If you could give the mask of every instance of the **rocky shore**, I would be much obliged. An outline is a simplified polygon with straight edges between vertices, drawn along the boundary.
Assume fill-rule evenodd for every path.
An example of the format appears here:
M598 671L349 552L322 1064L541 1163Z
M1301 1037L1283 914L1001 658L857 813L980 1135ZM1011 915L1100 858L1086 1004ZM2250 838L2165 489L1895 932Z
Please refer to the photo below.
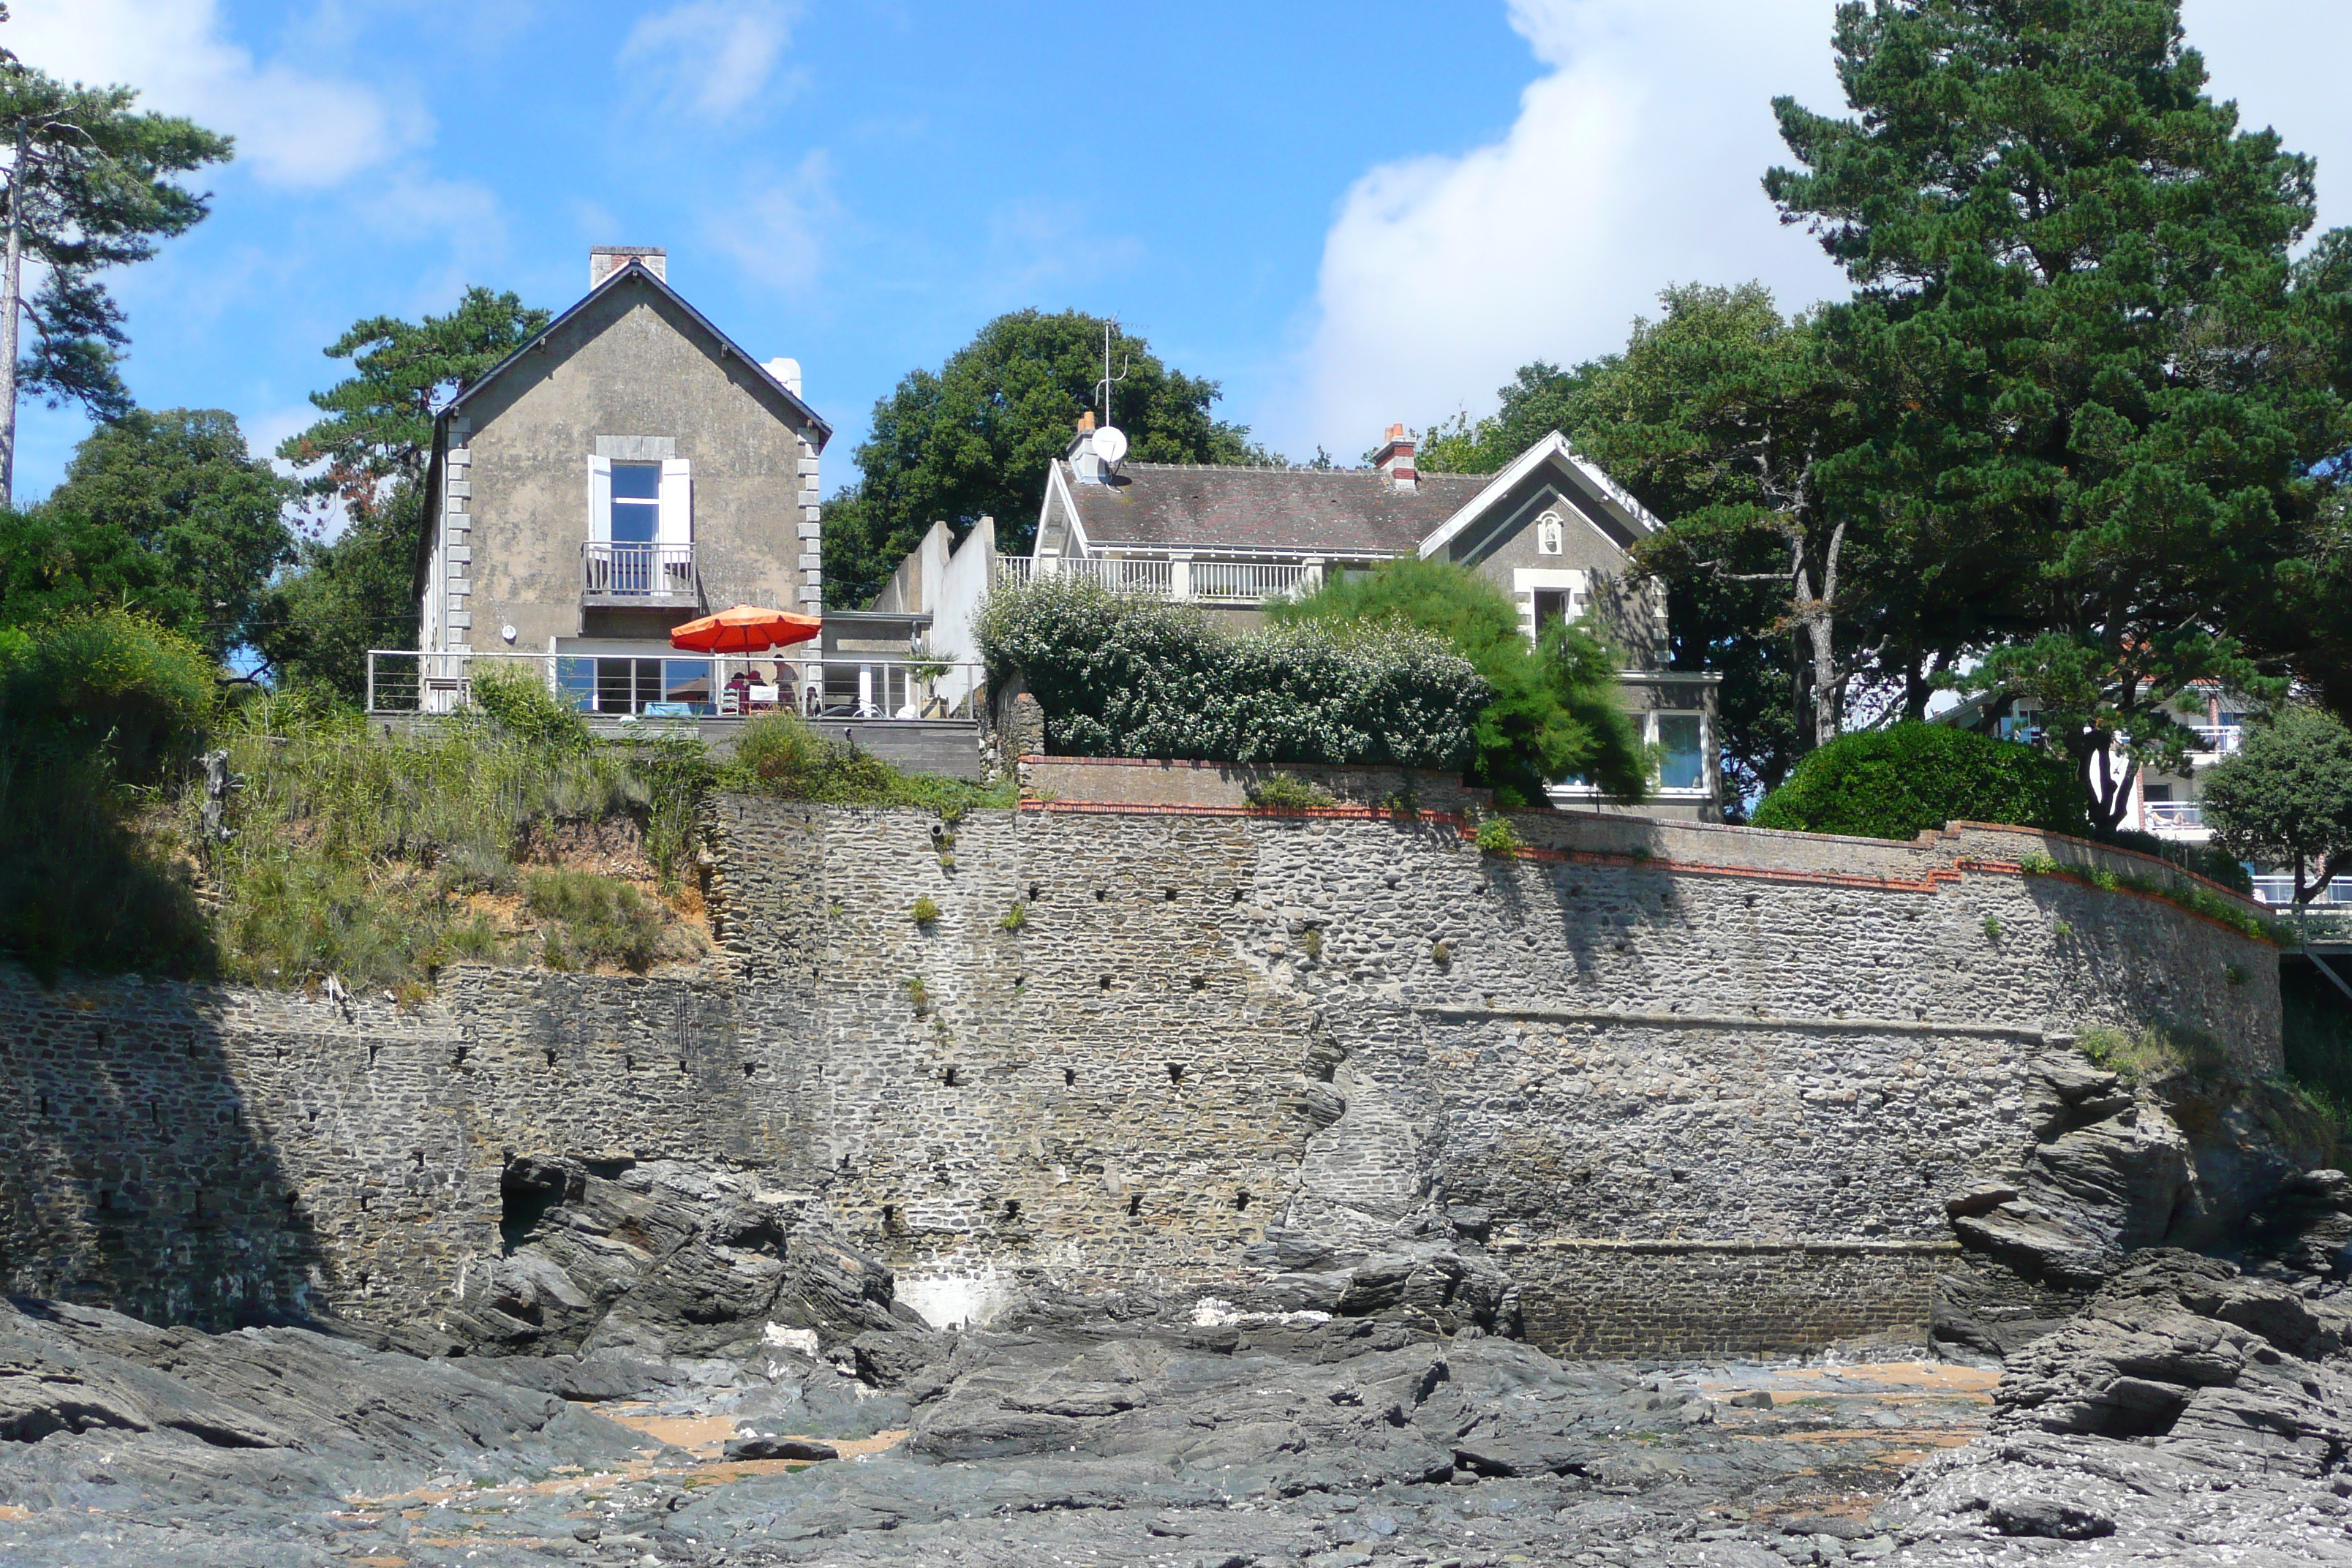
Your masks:
M2352 1318L2339 1294L2249 1276L2213 1259L2163 1248L2137 1255L2064 1326L2013 1350L2001 1371L1921 1360L1634 1367L1562 1364L1518 1342L1465 1328L1449 1338L1391 1319L1103 1308L1077 1321L1069 1303L1037 1303L983 1332L870 1331L833 1357L772 1343L749 1359L420 1356L386 1341L284 1327L209 1336L60 1304L21 1301L0 1314L0 1561L14 1564L395 1565L888 1563L1310 1564L1310 1568L1547 1563L1738 1566L1860 1563L2352 1562Z

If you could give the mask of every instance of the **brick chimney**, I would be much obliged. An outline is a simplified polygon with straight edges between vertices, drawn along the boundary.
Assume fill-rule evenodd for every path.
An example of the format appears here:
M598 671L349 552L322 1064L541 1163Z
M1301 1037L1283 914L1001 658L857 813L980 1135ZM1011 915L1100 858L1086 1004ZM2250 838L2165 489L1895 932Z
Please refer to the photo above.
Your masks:
M1393 489L1405 493L1417 490L1417 475L1415 468L1415 442L1407 435L1403 424L1392 424L1387 431L1385 443L1375 457L1376 466L1383 472Z
M590 262L590 281L592 289L633 260L640 262L657 278L666 279L666 249L660 247L618 246L592 246Z

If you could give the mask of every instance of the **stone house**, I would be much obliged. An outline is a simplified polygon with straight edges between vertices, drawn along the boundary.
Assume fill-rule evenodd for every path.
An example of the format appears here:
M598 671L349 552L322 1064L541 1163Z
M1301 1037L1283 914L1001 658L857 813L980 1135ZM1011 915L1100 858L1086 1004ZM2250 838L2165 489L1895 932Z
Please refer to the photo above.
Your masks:
M1554 618L1583 623L1619 652L1624 699L1660 759L1654 796L1643 815L1719 820L1720 784L1715 675L1669 669L1667 605L1662 584L1633 581L1630 551L1661 523L1555 431L1496 475L1418 473L1414 442L1394 425L1370 469L1264 468L1118 463L1123 441L1097 449L1091 414L1048 476L1033 555L992 563L998 580L1082 573L1116 588L1197 602L1240 626L1261 622L1265 600L1308 591L1330 574L1370 570L1381 562L1414 556L1457 563L1489 578L1514 600L1529 637ZM1590 785L1564 780L1551 789L1555 805L1604 809ZM942 615L933 635L955 637Z
M412 678L413 694L371 690L371 706L438 711L457 704L484 654L530 655L581 708L602 714L709 713L718 694L712 662L671 650L667 635L678 623L741 603L818 614L822 601L819 460L832 428L803 398L797 362L755 359L667 284L663 249L602 246L591 251L590 291L522 347L459 394L436 418L427 488L427 513L415 571L422 652L404 667L375 659L372 685Z

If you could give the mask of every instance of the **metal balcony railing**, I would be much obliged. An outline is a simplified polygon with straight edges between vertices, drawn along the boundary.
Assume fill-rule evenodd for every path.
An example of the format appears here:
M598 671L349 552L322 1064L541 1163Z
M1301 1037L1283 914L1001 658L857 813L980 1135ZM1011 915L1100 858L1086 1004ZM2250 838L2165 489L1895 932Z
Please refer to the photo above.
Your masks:
M635 653L425 652L378 649L368 652L367 710L384 716L448 714L472 703L474 685L487 671L541 682L562 704L602 720L732 719L774 711L795 711L810 719L972 719L975 701L985 703L984 668L981 664L891 657L793 655L790 649L756 656Z
M586 542L582 546L582 592L584 598L626 602L693 603L699 598L693 544Z
M2159 801L2148 800L2142 803L2143 818L2151 831L2167 828L2200 828L2204 826L2201 801Z

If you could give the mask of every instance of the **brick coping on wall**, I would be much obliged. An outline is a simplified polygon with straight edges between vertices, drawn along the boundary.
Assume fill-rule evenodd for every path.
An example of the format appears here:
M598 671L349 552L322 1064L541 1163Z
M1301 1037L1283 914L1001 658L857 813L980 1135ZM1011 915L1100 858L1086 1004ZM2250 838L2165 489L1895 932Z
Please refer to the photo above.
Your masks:
M2146 852L2029 827L1958 819L1906 841L1566 810L1495 813L1518 820L1624 827L1627 823L1654 822L1678 834L1728 835L1735 841L1780 843L1817 847L1850 846L1859 850L1927 853L1970 832L2032 837L2045 845L2080 850L2089 865L2109 857L2133 862L2163 878L2179 879L2241 906L2248 913L2269 917L2270 909L2244 894ZM1949 867L1926 867L1916 879L1691 860L1605 850L1560 849L1525 845L1507 853L1509 858L1612 866L1644 863L1680 873L1926 892L1967 872L2023 875L2022 861L1957 855ZM1468 837L1476 826L1465 813L1339 805L1300 808L1276 808L1258 805L1050 799L1024 795L1019 811L1081 815L1123 815L1384 821L1449 827ZM1019 759L1024 763L1113 768L1209 771L1244 765L1189 759L1070 758L1032 754ZM2150 899L2158 896L2128 887L2101 889ZM2185 908L2182 911L2228 931L2228 925Z

